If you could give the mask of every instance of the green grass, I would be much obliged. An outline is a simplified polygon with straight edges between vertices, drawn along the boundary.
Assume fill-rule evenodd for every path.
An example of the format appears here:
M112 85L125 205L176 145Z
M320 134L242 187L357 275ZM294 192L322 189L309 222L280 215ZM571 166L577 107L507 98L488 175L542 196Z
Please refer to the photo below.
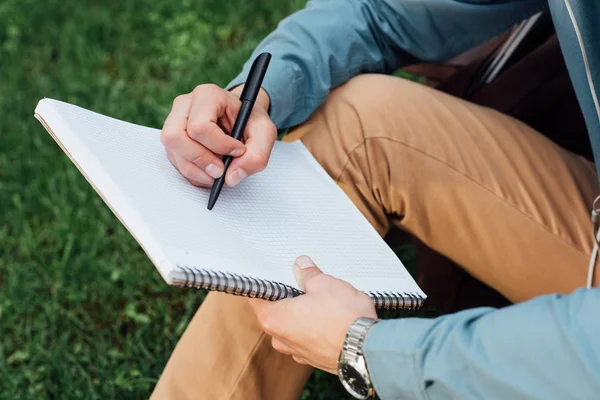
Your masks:
M139 124L160 127L175 96L193 89L198 83L211 82L223 85L236 74L257 43L286 15L303 6L302 0L225 1L221 0L124 0L103 2L88 0L2 0L0 8L0 399L110 399L147 398L174 346L204 296L204 292L167 287L139 247L32 115L40 97L56 98ZM335 377L316 373L302 395L306 400L346 397Z

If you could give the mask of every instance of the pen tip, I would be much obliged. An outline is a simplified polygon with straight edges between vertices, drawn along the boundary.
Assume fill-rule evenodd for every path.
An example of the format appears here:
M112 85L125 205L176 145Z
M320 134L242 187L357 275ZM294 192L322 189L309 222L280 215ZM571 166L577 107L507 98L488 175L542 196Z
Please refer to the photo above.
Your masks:
M211 198L210 198L207 206L208 210L212 210L216 201L216 198L213 198L211 195Z
M218 198L224 183L224 179L223 177L216 180L215 181L211 190L209 197L208 204L207 206L208 210L212 210Z
M212 210L216 202L218 197L219 191L217 188L216 190L212 190L210 194L207 206L208 210Z

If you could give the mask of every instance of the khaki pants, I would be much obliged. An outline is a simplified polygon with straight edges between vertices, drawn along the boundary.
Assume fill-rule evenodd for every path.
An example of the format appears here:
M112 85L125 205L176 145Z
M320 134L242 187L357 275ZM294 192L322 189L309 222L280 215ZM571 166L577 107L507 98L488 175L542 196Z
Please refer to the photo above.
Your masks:
M300 138L382 236L392 223L415 235L428 246L451 259L470 273L514 302L520 302L538 295L554 292L567 293L585 284L587 266L593 243L589 209L599 190L593 164L560 148L524 124L492 110L472 104L406 80L382 75L362 75L337 88L306 123L292 133L290 139ZM153 394L153 399L297 399L311 372L311 368L297 364L289 357L275 352L244 298L211 292L175 348Z

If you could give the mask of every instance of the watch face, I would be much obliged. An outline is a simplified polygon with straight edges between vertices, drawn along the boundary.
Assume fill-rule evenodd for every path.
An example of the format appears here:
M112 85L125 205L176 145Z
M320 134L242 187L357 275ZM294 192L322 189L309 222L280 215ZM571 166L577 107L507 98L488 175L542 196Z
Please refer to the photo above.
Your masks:
M367 398L369 395L369 388L367 383L361 374L354 368L350 365L344 363L340 367L339 373L341 374L340 378L342 379L342 382L346 383L352 391L356 393L358 398Z

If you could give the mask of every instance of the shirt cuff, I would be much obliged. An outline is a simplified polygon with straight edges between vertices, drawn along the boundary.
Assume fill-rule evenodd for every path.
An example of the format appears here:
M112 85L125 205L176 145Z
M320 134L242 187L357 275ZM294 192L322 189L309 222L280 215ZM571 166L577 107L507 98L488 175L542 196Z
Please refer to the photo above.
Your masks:
M270 108L269 112L271 119L278 129L286 128L286 121L295 110L295 102L299 97L297 91L300 77L300 73L294 69L294 65L288 62L272 58L270 64L263 80L262 87L268 95L270 102ZM253 58L244 64L244 66L240 74L231 81L224 89L228 90L246 82L252 64Z
M426 399L422 369L423 361L423 352L420 347L421 340L434 323L433 319L407 318L405 319L385 320L376 324L371 328L366 336L363 347L363 351L368 371L376 392L381 399Z

